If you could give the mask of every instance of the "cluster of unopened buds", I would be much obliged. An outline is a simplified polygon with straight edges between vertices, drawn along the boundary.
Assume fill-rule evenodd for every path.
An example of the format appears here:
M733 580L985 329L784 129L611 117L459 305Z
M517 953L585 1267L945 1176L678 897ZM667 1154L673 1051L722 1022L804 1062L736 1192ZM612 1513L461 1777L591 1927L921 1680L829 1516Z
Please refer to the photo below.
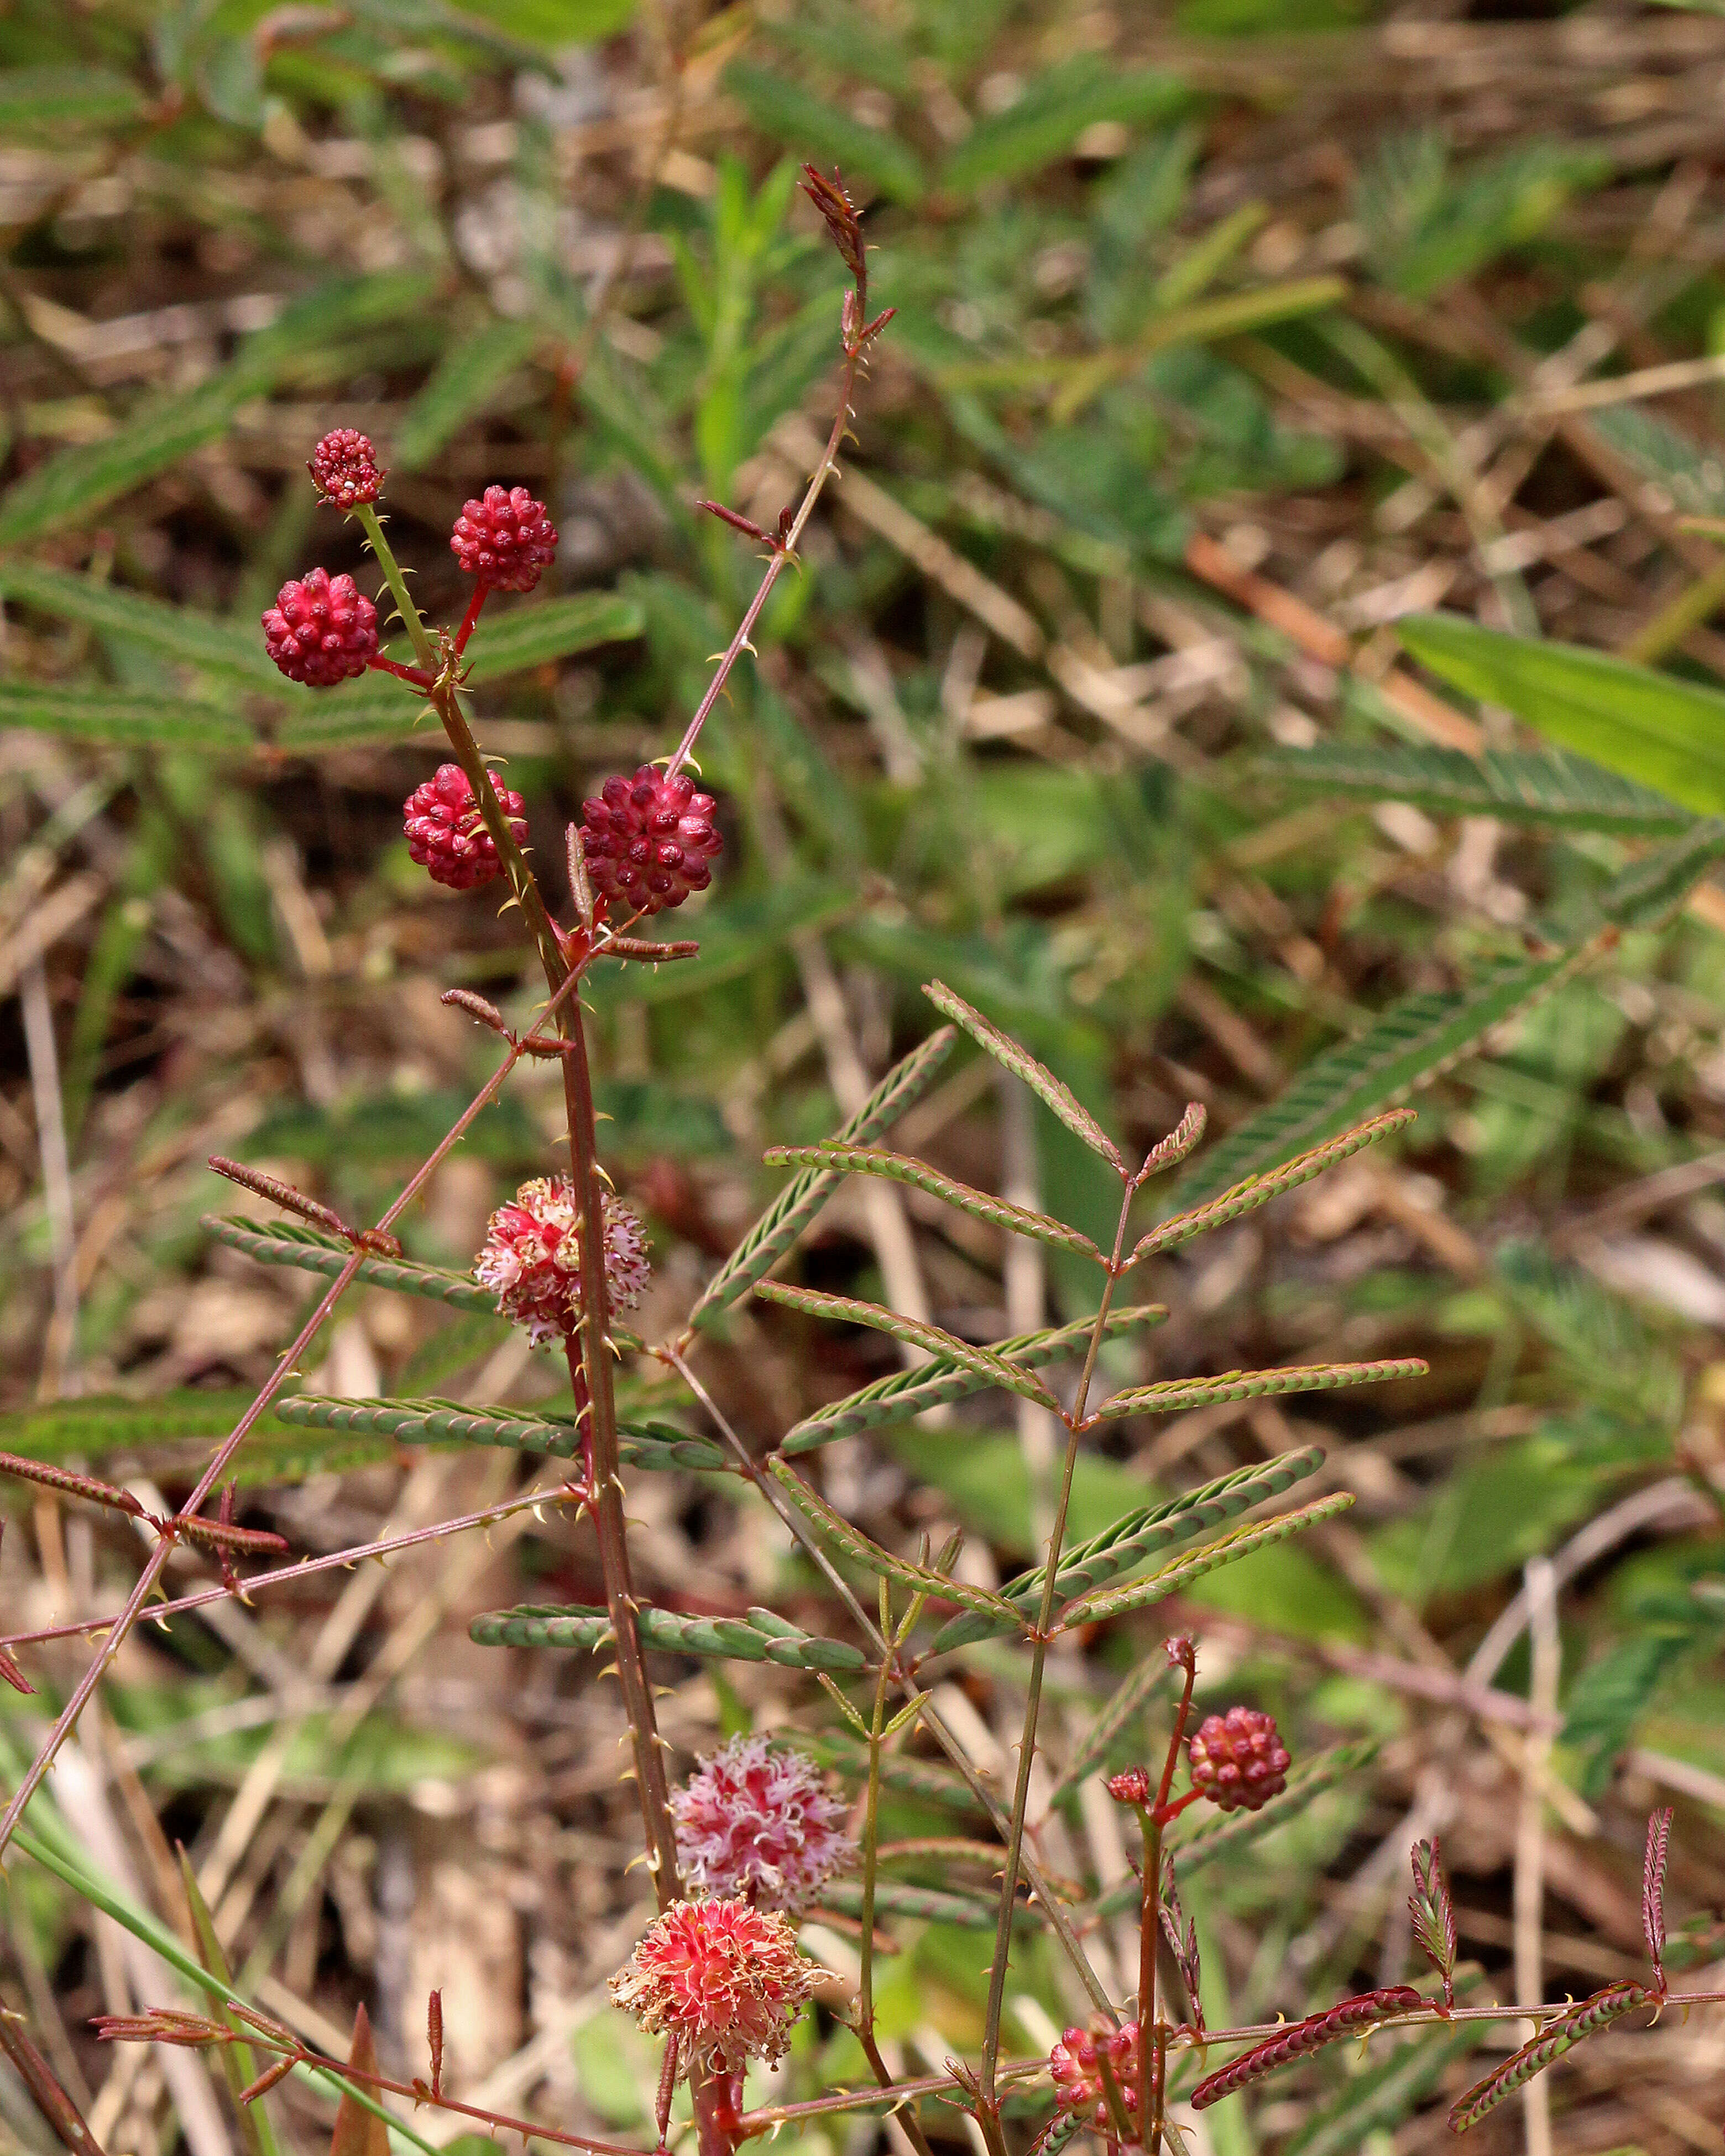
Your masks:
M630 777L613 775L585 804L580 836L597 911L637 917L655 914L706 888L722 841L714 821L716 803L685 773L649 764ZM391 659L380 648L377 608L348 575L316 567L285 583L261 621L268 655L289 679L315 689L332 688L373 670L391 673L427 696L448 687L448 679ZM450 549L475 587L464 619L442 647L449 663L459 663L490 592L531 593L553 561L559 536L545 508L525 487L491 485L465 504L450 534ZM411 856L439 884L462 891L489 883L504 872L498 846L467 771L450 762L414 791L404 805L403 823ZM375 552L382 538L375 506L385 475L369 438L344 428L323 436L307 466L323 500L359 520ZM514 844L524 844L527 829L521 798L490 778Z
M1207 1798L1223 1811L1256 1811L1286 1789L1290 1755L1281 1743L1274 1716L1236 1704L1224 1714L1208 1717L1189 1742L1188 1756L1192 1785L1185 1795L1171 1802L1165 1793L1159 1797L1149 1769L1137 1766L1106 1779L1108 1794L1118 1803L1151 1813L1163 1825L1200 1798Z
M1076 2118L1101 2133L1117 2138L1121 2118L1136 2129L1140 2072L1140 2025L1133 2020L1112 2029L1068 2028L1052 2050L1049 2066L1059 2113Z

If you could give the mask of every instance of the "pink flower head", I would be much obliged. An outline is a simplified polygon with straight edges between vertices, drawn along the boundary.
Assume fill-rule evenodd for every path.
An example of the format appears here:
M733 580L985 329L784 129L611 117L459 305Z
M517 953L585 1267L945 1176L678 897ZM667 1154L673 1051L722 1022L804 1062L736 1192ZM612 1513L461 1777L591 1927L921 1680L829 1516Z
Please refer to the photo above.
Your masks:
M377 500L385 475L379 468L372 443L367 436L352 429L337 429L323 435L306 465L320 493L326 501L344 510Z
M488 588L523 593L532 591L553 559L558 536L542 504L521 485L508 490L493 484L479 498L468 500L453 529L449 544L463 570Z
M701 1763L699 1769L672 1798L680 1868L692 1887L709 1895L737 1896L793 1911L805 1906L832 1873L850 1863L855 1845L845 1828L847 1804L828 1790L815 1763L799 1752L772 1753L766 1738L738 1736Z
M1255 1812L1284 1789L1291 1755L1281 1742L1275 1718L1267 1713L1236 1704L1221 1716L1209 1716L1189 1743L1189 1755L1193 1784L1225 1813L1241 1809Z
M818 1983L829 1974L799 1953L793 1926L785 1917L730 1897L674 1903L648 1928L624 1969L609 1980L612 1998L634 2015L647 2033L674 2040L685 2061L697 2061L711 2070L737 2073L752 2056L774 2062L787 2051L790 2028Z
M411 859L427 868L434 881L455 890L468 890L490 881L503 872L495 844L484 823L472 784L459 764L446 763L413 791L403 805L404 829ZM518 844L526 841L527 831L521 795L499 784L494 774L490 780Z
M574 1336L582 1315L580 1220L572 1180L562 1175L531 1180L492 1215L475 1273L478 1281L496 1295L500 1313L526 1327L531 1345L542 1346ZM638 1216L627 1204L608 1193L603 1197L608 1305L614 1313L639 1301L649 1276L644 1233Z
M275 605L264 612L260 619L269 657L289 679L315 687L331 687L365 673L378 653L376 609L346 572L332 578L321 567L311 569L303 579L290 579L281 587Z
M1099 2051L1105 2053L1128 2122L1136 2123L1139 2058L1139 2024L1131 2020L1116 2030L1068 2028L1050 2054L1050 2068L1060 2112L1079 2116L1097 2131L1111 2135L1116 2131L1107 2102L1098 2059Z

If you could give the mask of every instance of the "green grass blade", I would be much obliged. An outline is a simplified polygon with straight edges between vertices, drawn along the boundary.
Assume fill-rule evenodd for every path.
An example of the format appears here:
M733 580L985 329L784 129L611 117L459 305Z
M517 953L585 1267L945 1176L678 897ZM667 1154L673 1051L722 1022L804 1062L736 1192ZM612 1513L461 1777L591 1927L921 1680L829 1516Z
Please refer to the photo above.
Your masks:
M1389 1006L1360 1035L1324 1053L1305 1068L1280 1098L1250 1118L1204 1156L1183 1183L1181 1194L1192 1205L1273 1166L1295 1147L1310 1147L1358 1122L1373 1110L1435 1077L1471 1050L1488 1030L1528 1007L1556 983L1574 960L1568 953L1549 958L1505 960L1486 968L1458 990L1411 993Z
M829 1141L811 1147L773 1147L762 1156L766 1165L835 1169L839 1173L865 1173L908 1184L993 1225L1101 1261L1101 1254L1089 1236L1051 1218L954 1180L916 1159L882 1149L840 1145Z
M1471 696L1508 709L1547 737L1636 783L1703 815L1725 813L1725 693L1585 648L1512 636L1448 614L1408 618L1396 625L1404 646L1432 673Z

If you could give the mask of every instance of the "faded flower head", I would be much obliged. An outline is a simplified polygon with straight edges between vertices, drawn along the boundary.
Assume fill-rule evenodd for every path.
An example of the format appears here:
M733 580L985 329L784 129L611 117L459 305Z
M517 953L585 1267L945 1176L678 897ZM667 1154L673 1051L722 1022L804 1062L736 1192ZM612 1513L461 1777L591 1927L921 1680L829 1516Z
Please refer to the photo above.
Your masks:
M1096 2130L1111 2135L1115 2130L1106 2094L1099 2061L1099 2051L1105 2055L1129 2123L1136 2120L1139 2056L1139 2024L1132 2020L1114 2030L1069 2027L1052 2050L1049 2063L1058 2107L1063 2113L1076 2114Z
M485 1244L475 1268L477 1281L496 1295L500 1313L526 1327L531 1345L542 1347L574 1336L582 1315L580 1222L573 1185L567 1176L531 1179L490 1217ZM608 1193L603 1194L606 1283L610 1311L628 1309L639 1301L649 1276L644 1232L639 1217L627 1204Z
M671 1799L680 1868L692 1887L708 1895L737 1896L786 1909L800 1909L854 1854L854 1843L845 1829L847 1804L828 1790L815 1763L799 1752L772 1753L766 1738L738 1736L708 1758Z
M269 657L289 679L315 687L330 687L366 671L379 650L376 611L372 603L359 593L352 578L344 572L331 578L321 567L312 568L303 579L290 580L281 586L275 605L264 612L260 619Z
M376 501L385 475L378 465L373 444L368 437L352 429L337 429L325 434L318 443L306 467L321 494L335 506L346 510L359 504Z
M506 489L493 484L479 498L468 500L453 529L449 544L463 570L488 588L525 593L536 588L543 570L553 559L558 536L542 505L522 486Z
M801 2008L827 1973L800 1954L791 1922L778 1912L761 1911L732 1897L674 1903L648 1928L624 1969L609 1980L615 2004L634 2014L647 2033L675 2040L685 2061L697 2061L711 2070L738 2072L752 2056L775 2062L788 2048L788 2033Z
M1190 1741L1189 1753L1193 1784L1225 1812L1242 1809L1255 1812L1284 1789L1291 1756L1280 1740L1274 1717L1237 1704L1222 1716L1209 1716Z

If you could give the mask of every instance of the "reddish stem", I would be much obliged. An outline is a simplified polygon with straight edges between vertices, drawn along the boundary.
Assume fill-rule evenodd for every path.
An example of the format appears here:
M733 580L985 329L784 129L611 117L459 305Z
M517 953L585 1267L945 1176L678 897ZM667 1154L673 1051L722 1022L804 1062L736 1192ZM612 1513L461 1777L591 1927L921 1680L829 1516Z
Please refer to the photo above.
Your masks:
M400 664L380 654L373 655L369 663L371 670L385 671L418 688L429 691L434 685L432 677L422 669Z
M454 649L458 656L464 653L468 641L479 619L491 587L484 582L479 582L475 588L454 639Z
M1158 1826L1164 1826L1176 1818L1203 1794L1200 1789L1194 1788L1181 1798L1168 1804L1158 1805L1153 1815Z

